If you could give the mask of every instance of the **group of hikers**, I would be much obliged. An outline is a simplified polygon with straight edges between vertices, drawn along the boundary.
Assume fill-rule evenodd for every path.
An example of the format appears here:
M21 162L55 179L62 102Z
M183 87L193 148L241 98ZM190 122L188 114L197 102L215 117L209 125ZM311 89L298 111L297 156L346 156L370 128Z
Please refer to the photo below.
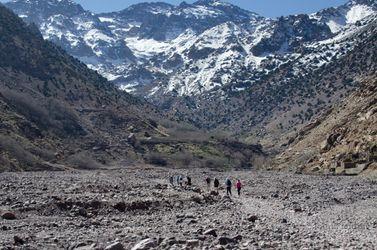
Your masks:
M181 187L186 186L190 186L192 185L191 178L192 177L187 176L185 177L181 175L177 175L179 176L171 176L169 181L172 186L176 186L174 185L176 184Z
M176 176L171 176L169 181L172 186L175 186L175 184L181 187L186 186L184 187L189 187L192 185L192 181L191 177L187 176L178 175ZM231 196L232 194L232 182L230 178L229 177L225 180L224 184L226 188L226 195ZM241 190L243 186L240 180L238 178L235 187L239 197L241 194ZM218 193L220 185L220 181L216 178L213 179L213 184L214 190ZM208 191L211 191L212 181L211 177L206 177L205 180L207 187Z

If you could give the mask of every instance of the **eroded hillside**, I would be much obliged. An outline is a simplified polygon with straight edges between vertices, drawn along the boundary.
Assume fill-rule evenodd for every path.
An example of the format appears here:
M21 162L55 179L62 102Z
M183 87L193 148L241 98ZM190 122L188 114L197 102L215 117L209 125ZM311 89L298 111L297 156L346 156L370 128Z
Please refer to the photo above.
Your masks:
M226 168L233 167L249 167L253 165L253 157L257 155L263 156L262 147L242 144L219 136L212 136L183 125L179 125L167 120L149 104L117 89L115 86L52 43L46 42L34 26L29 26L4 7L0 5L0 110L1 114L0 133L0 170L30 170L78 168L98 168L120 159L129 164L136 161L146 161L160 165L167 165L175 167L191 165Z

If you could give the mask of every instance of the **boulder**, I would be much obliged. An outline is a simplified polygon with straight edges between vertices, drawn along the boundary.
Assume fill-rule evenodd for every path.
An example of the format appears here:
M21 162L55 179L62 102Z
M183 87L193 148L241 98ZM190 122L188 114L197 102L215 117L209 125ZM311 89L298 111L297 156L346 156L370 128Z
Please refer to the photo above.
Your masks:
M234 236L232 239L236 242L242 241L243 238L242 235L236 235L238 236Z
M84 245L86 246L83 246L75 247L74 250L94 250L96 249L96 245L94 242L92 245L88 246Z
M125 250L125 249L121 243L120 242L116 242L114 243L113 243L109 245L104 249L106 250Z
M16 216L15 213L8 211L6 212L4 212L1 217L6 220L14 220L18 218Z
M227 236L222 236L218 238L218 241L220 245L226 245L237 242L232 238L226 237Z
M342 165L344 169L351 169L356 167L356 163L349 161L346 161L342 162Z
M148 238L149 239L145 239L136 244L132 249L133 250L145 250L155 247L157 247L157 243L154 239Z
M199 240L197 239L191 239L193 240L188 240L186 241L186 245L191 248L196 247L200 246L199 245Z
M217 191L213 190L210 192L211 197L212 196L218 196L219 194Z
M137 142L137 141L136 137L134 133L132 133L128 136L127 140L130 145L135 146Z
M125 203L123 202L119 202L115 204L114 207L116 209L121 212L125 212L125 211L127 207Z
M14 244L17 245L21 245L25 244L25 241L21 238L18 236L14 236Z
M367 168L368 164L364 163L366 164L356 164L354 168L345 168L345 174L348 175L358 175L360 174Z
M333 148L338 139L341 138L341 134L339 133L333 133L329 135L326 140L321 143L320 148L322 152L326 152Z
M203 234L204 235L211 235L215 237L217 237L217 234L216 229L208 229L210 230L206 230Z
M254 215L250 215L252 216L249 216L247 220L254 223L255 222L258 220L258 216Z
M298 213L303 212L303 208L302 210L301 206L297 205L296 206L295 205L293 209L294 211L294 212Z

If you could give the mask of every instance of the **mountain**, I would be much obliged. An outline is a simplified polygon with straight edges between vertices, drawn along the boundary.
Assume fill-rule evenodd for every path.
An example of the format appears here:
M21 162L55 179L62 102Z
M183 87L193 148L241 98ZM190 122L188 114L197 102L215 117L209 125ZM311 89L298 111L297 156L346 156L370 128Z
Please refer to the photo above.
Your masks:
M377 65L376 67L377 53L376 49L377 41L377 21L375 21L365 29L362 34L364 37L363 41L351 52L343 58L342 71L339 71L335 74L344 74L348 77L352 76L360 81L359 88L323 112L291 137L284 146L285 150L275 158L274 163L270 165L277 169L288 169L299 172L335 173L339 174L356 175L362 173L368 174L376 173L377 167L377 147L376 143L377 127L377 80Z
M101 76L54 44L45 40L34 25L28 25L6 8L0 4L0 150L0 171L61 169L80 168L90 169L97 168L122 160L122 166L138 161L160 165L171 165L178 167L190 165L226 168L231 167L251 167L258 157L265 157L259 145L247 145L223 136L201 132L183 124L178 124L168 120L151 105L120 90Z
M360 27L350 33L349 30L327 40L309 44L306 48L302 48L303 54L298 54L287 57L283 63L279 57L272 59L276 62L265 65L267 74L256 72L241 72L236 78L241 79L249 79L248 83L234 81L231 85L220 88L215 92L195 96L181 97L177 96L160 104L173 115L202 127L231 131L248 140L260 141L264 146L278 148L283 144L287 134L294 133L325 110L338 102L358 88L361 77L372 76L376 71L376 64L373 58L376 51L374 46L365 48L367 52L354 57L352 61L347 59L375 33L374 28L376 24L376 18L367 18Z
M311 15L299 15L284 17L274 20L268 19L230 4L216 0L210 1L198 1L192 4L183 3L177 6L164 3L139 3L119 12L96 14L83 10L81 6L69 0L30 1L24 0L14 0L5 4L26 21L37 23L44 37L58 44L71 54L125 90L148 98L160 100L161 96L172 95L200 95L204 93L216 91L223 86L232 85L236 82L235 87L250 84L250 74L240 79L243 72L252 72L252 75L263 76L269 72L271 65L277 65L285 62L293 56L301 55L306 45L329 39L354 25L364 18L376 12L375 1L352 1L340 7L326 9Z
M256 20L263 19L256 14L241 9L235 6L216 1L199 1L192 4L183 3L177 6L161 3L144 3L131 6L123 11L96 15L83 10L81 6L69 0L30 1L24 0L16 0L5 4L27 22L37 24L45 38L61 46L67 51L90 67L128 91L138 90L142 93L145 92L144 87L150 90L153 84L166 76L167 71L149 62L152 58L163 49L170 47L169 43L180 42L178 36L186 40L191 38L190 33L199 34L208 29L228 21L239 23L252 19ZM175 59L169 55L164 55L163 62L168 68L180 59L178 54Z
M377 5L373 0L354 0L338 7L325 9L309 15L303 14L269 19L220 1L198 1L192 4L183 3L177 6L163 3L140 3L118 12L95 14L82 10L79 5L67 0L56 0L44 1L50 6L47 11L26 0L15 0L6 4L27 22L32 17L44 37L60 45L72 55L114 83L121 89L145 98L157 106L159 110L176 121L192 124L198 128L214 131L224 131L248 143L261 144L272 154L284 153L301 131L328 112L333 107L366 86L363 79L376 77L375 46L363 47L375 33ZM67 14L64 9L72 8L77 10ZM62 8L61 3L68 7Z

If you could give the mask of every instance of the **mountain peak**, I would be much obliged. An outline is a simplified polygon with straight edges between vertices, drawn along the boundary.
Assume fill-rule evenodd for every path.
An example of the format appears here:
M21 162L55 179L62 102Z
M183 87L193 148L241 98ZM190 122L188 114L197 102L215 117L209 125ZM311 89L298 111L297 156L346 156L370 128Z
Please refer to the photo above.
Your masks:
M7 3L17 3L30 4L37 5L41 4L56 5L80 5L71 0L13 0Z
M348 5L365 5L375 7L377 7L377 2L374 0L350 0L348 3Z
M13 0L4 4L18 14L21 13L26 13L29 19L28 21L37 23L45 17L47 17L58 14L63 14L69 17L81 14L86 12L80 4L78 4L72 0Z
M230 6L231 4L223 2L224 1L216 0L199 0L195 2L194 1L193 5L197 5L210 6Z

